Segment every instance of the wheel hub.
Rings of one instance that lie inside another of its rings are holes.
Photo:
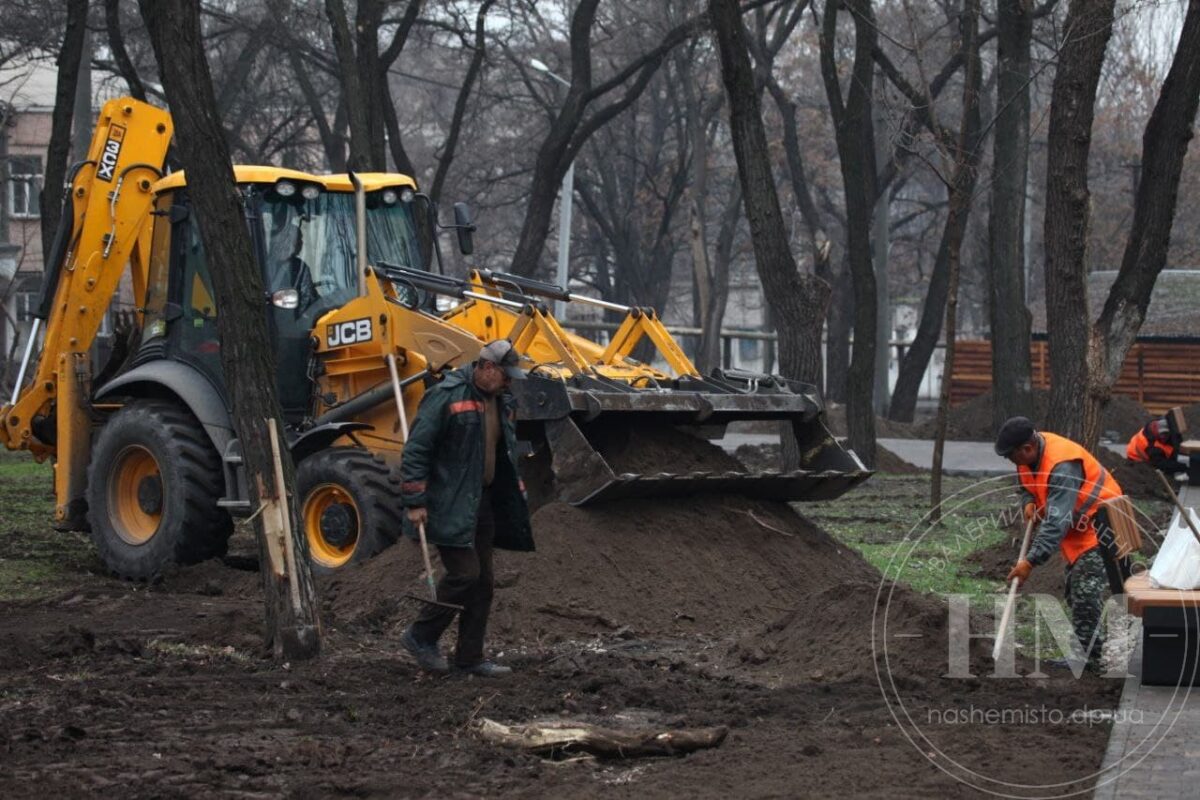
[[[341,503],[335,503],[330,505],[321,512],[319,524],[322,537],[330,544],[339,548],[345,547],[354,541],[358,534],[358,529],[357,515],[351,506]]]
[[[142,478],[139,482],[137,488],[137,502],[139,507],[145,514],[154,515],[161,513],[163,505],[163,490],[161,478],[157,475],[150,475]]]

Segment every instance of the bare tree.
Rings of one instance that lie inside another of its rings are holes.
[[[390,44],[381,52],[379,48],[379,37],[388,3],[383,0],[360,0],[356,3],[353,33],[344,0],[325,0],[326,14],[331,28],[344,104],[348,110],[350,137],[350,164],[357,170],[385,170],[388,148],[398,171],[414,175],[414,166],[405,148],[388,82],[388,72],[405,47],[422,6],[422,0],[408,0],[403,16],[395,27]]]
[[[105,24],[109,47],[114,62],[121,76],[126,82],[130,95],[144,102],[147,98],[145,88],[127,50],[120,15],[120,0],[104,0]]]
[[[997,101],[989,226],[990,261],[988,272],[990,295],[989,303],[993,374],[993,425],[997,430],[1010,416],[1033,416],[1030,345],[1031,316],[1025,300],[1025,214],[1030,132],[1030,91],[1033,0],[998,0]]]
[[[871,107],[874,82],[873,52],[877,45],[878,31],[870,0],[826,0],[820,40],[821,70],[834,126],[843,181],[846,213],[846,252],[854,293],[854,344],[847,380],[847,419],[850,444],[869,467],[875,464],[875,423],[873,395],[876,325],[876,285],[870,240],[871,218],[877,196],[875,148]],[[842,4],[850,12],[855,30],[854,57],[847,90],[843,92],[834,55],[838,13]]]
[[[821,329],[829,296],[829,285],[814,275],[801,273],[790,250],[775,185],[748,46],[747,37],[736,0],[709,0],[709,14],[718,47],[729,109],[730,129],[758,273],[779,338],[781,370],[786,377],[813,382],[819,374]]]
[[[1049,325],[1052,376],[1050,426],[1092,448],[1098,443],[1100,415],[1145,317],[1153,287],[1166,262],[1183,163],[1193,134],[1200,98],[1200,0],[1190,0],[1172,63],[1143,135],[1142,168],[1132,220],[1121,266],[1099,318],[1090,326],[1087,311],[1085,249],[1078,240],[1087,225],[1086,145],[1091,119],[1083,116],[1078,106],[1091,107],[1097,82],[1094,78],[1105,54],[1099,40],[1108,38],[1098,26],[1112,26],[1112,4],[1098,6],[1078,0],[1079,14],[1068,13],[1068,35],[1082,37],[1091,31],[1092,41],[1077,39],[1064,45],[1054,88],[1054,104],[1067,103],[1068,108],[1051,111],[1051,157],[1061,155],[1080,171],[1058,173],[1059,163],[1052,161],[1048,190],[1046,229],[1047,255],[1047,317]],[[1065,218],[1074,208],[1080,215],[1076,220]],[[1056,187],[1056,177],[1066,185]],[[1082,196],[1085,204],[1076,210]]]
[[[1088,355],[1090,319],[1086,289],[1088,228],[1090,223],[1088,165],[1097,86],[1113,24],[1114,0],[1072,0],[1069,5],[1052,93],[1047,151],[1047,195],[1044,225],[1046,298],[1050,364],[1053,380],[1048,423],[1052,429],[1078,440],[1084,437],[1085,431],[1098,429],[1098,420],[1084,418],[1089,411],[1094,415],[1099,404],[1089,399]]]
[[[263,308],[265,291],[245,222],[242,199],[237,190],[202,39],[198,4],[182,0],[140,0],[140,8],[149,30],[163,84],[174,114],[177,146],[188,175],[189,187],[207,259],[223,267],[210,271],[219,309],[220,354],[251,496],[275,497],[287,507],[291,521],[292,545],[297,556],[285,574],[274,571],[264,514],[254,518],[260,545],[267,628],[267,645],[278,657],[305,658],[319,654],[320,632],[317,606],[294,488],[294,466],[287,448],[282,449],[284,486],[276,482],[268,420],[282,431],[283,425],[276,387],[276,370]]]
[[[950,154],[953,169],[949,182],[949,209],[944,240],[949,273],[945,311],[946,353],[937,414],[932,465],[931,498],[931,523],[938,524],[941,518],[942,472],[944,449],[950,402],[950,394],[955,354],[960,267],[965,225],[958,222],[969,215],[978,164],[980,144],[978,140],[980,76],[981,68],[978,41],[979,0],[964,0],[960,21],[962,51],[966,58],[966,70],[963,83],[962,114],[956,146]]]
[[[666,56],[673,48],[705,27],[705,15],[695,16],[669,29],[655,45],[613,72],[610,77],[596,81],[593,74],[592,36],[599,0],[581,0],[571,17],[569,38],[570,50],[570,84],[563,102],[554,114],[548,132],[537,150],[523,223],[512,261],[512,271],[529,276],[537,271],[548,233],[554,204],[562,178],[588,139],[600,128],[627,108],[641,95]]]
[[[57,61],[58,68],[54,109],[52,113],[51,133],[44,170],[44,178],[40,196],[41,233],[43,253],[49,258],[62,213],[63,192],[71,143],[72,122],[80,67],[87,30],[88,0],[69,0],[64,34]]]

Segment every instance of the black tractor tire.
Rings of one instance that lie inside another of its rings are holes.
[[[310,563],[315,574],[332,574],[348,565],[366,560],[395,543],[402,531],[402,510],[399,480],[382,458],[360,448],[338,447],[319,452],[302,461],[297,468],[296,489]]]
[[[188,565],[225,554],[232,529],[232,518],[216,504],[223,494],[224,482],[221,460],[198,419],[182,405],[166,400],[136,400],[115,413],[101,428],[94,445],[88,475],[88,515],[92,538],[105,565],[116,575],[133,580],[153,580],[172,564]]]

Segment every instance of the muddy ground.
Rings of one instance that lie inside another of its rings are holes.
[[[414,586],[418,557],[409,542],[322,584],[325,653],[316,662],[276,664],[260,655],[261,606],[256,574],[218,561],[187,568],[150,587],[101,577],[95,560],[79,557],[70,589],[47,600],[0,602],[0,797],[440,797],[515,796],[867,797],[894,798],[982,796],[938,768],[956,761],[987,776],[1033,785],[1062,781],[1085,791],[1107,742],[1108,724],[960,724],[947,716],[973,709],[1072,710],[1114,708],[1120,683],[1054,672],[1040,680],[946,679],[946,612],[940,600],[899,587],[882,617],[892,625],[886,664],[872,656],[872,629],[881,575],[861,557],[783,504],[716,497],[637,502],[588,510],[549,505],[535,517],[538,553],[500,555],[492,643],[496,656],[518,670],[508,681],[422,676],[397,644],[414,608],[396,599]],[[485,717],[509,724],[545,718],[585,719],[622,727],[632,718],[668,727],[729,726],[722,746],[675,759],[549,760],[500,749],[477,736],[473,723]],[[876,664],[890,680],[918,727],[899,727],[880,688]],[[972,654],[975,674],[987,674],[978,648]]]

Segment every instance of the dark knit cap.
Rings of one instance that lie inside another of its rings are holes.
[[[1033,422],[1024,416],[1017,416],[1009,419],[1002,425],[997,435],[995,446],[995,451],[998,455],[1006,457],[1016,448],[1032,440],[1036,431]]]

